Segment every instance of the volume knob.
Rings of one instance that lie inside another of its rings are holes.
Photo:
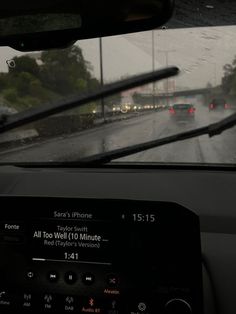
[[[179,298],[175,298],[168,301],[165,305],[165,314],[190,314],[192,313],[192,309],[190,305],[187,301],[184,300]]]

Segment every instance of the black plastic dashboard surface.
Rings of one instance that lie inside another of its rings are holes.
[[[96,313],[117,314],[121,313],[134,314],[165,313],[182,314],[189,313],[198,314],[202,313],[202,277],[199,221],[198,216],[187,209],[174,203],[122,200],[116,200],[34,197],[7,197],[1,197],[0,226],[0,248],[1,252],[0,269],[0,313],[26,312],[31,313]]]

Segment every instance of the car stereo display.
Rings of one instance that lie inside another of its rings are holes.
[[[168,314],[185,313],[202,314],[202,290],[201,255],[199,220],[197,216],[187,209],[174,203],[118,200],[69,199],[64,198],[1,197],[0,226],[0,313],[51,313],[134,314]]]

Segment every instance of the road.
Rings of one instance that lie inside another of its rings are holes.
[[[230,111],[224,112],[208,112],[208,109],[199,104],[196,108],[195,122],[179,123],[173,123],[170,119],[168,111],[156,112],[145,115],[141,115],[134,118],[115,122],[106,125],[70,135],[58,137],[57,139],[49,140],[42,143],[38,143],[19,149],[15,149],[0,152],[0,162],[31,162],[76,161],[83,157],[101,152],[103,152],[163,137],[212,123],[230,114]],[[136,154],[117,160],[118,161],[140,162],[185,163],[236,163],[236,128],[233,128],[213,138],[206,136],[171,144]]]

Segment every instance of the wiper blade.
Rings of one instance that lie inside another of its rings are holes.
[[[220,134],[224,131],[236,125],[236,113],[235,113],[215,123],[188,131],[179,133],[159,139],[154,140],[138,144],[123,148],[117,149],[103,153],[98,154],[80,159],[77,162],[90,165],[95,164],[104,164],[116,159],[117,159],[138,153],[154,148],[168,144],[189,139],[203,135],[209,135],[210,138],[216,135]]]
[[[47,117],[51,115],[60,113],[67,110],[77,107],[79,107],[87,103],[98,100],[98,99],[113,95],[113,94],[139,86],[174,76],[179,73],[179,69],[176,67],[169,67],[163,69],[148,73],[140,75],[120,81],[106,85],[96,91],[89,93],[85,93],[81,95],[65,100],[55,103],[49,103],[33,108],[24,111],[13,115],[8,116],[4,119],[0,119],[0,133],[2,133],[24,125]]]

